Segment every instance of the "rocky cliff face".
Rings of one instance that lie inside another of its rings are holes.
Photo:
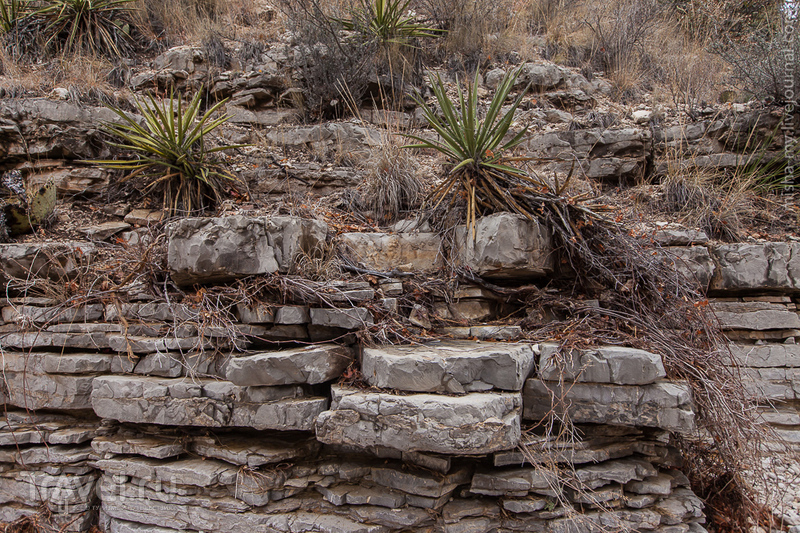
[[[444,329],[450,339],[403,346],[364,346],[353,334],[373,326],[380,315],[395,308],[409,287],[401,278],[375,277],[364,281],[317,282],[315,302],[231,302],[224,322],[209,323],[205,309],[188,301],[177,303],[130,291],[125,301],[96,301],[65,306],[51,299],[11,294],[3,300],[1,329],[4,417],[0,435],[0,520],[9,521],[47,509],[54,524],[66,531],[86,531],[94,523],[111,532],[174,531],[386,532],[391,531],[592,531],[601,526],[641,531],[702,532],[703,504],[691,490],[670,435],[694,435],[698,426],[689,386],[667,379],[661,356],[643,350],[599,345],[590,349],[561,350],[558,345],[518,340],[518,326],[485,325],[500,309],[484,288],[464,286],[440,307],[455,316],[469,317],[471,325]],[[665,253],[709,287],[714,309],[750,389],[763,400],[765,415],[788,442],[800,442],[798,403],[800,356],[795,349],[800,322],[795,306],[800,268],[794,243],[708,245],[702,236],[672,229],[657,234]],[[169,265],[180,284],[211,283],[279,271],[299,253],[312,254],[325,243],[326,225],[293,217],[238,217],[181,221],[169,229]],[[464,254],[463,261],[510,284],[554,273],[546,230],[505,214],[515,231],[493,231]],[[399,233],[341,237],[371,270],[405,262],[422,271],[436,263],[418,245],[434,235]],[[51,265],[68,265],[76,244],[47,248],[51,263],[37,266],[45,247],[1,244],[5,279],[47,274]],[[563,442],[539,424],[553,413],[575,424],[574,439]]]

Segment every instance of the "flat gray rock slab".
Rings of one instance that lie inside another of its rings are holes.
[[[304,511],[261,513],[253,511],[243,502],[227,497],[198,496],[191,498],[191,506],[179,498],[170,498],[127,482],[122,484],[113,482],[111,476],[102,476],[99,493],[103,506],[103,511],[113,519],[168,528],[181,531],[223,531],[231,533],[251,533],[257,531],[266,531],[284,533],[387,533],[391,530],[384,526],[361,523],[343,516]],[[152,531],[148,528],[140,531]]]
[[[359,307],[349,308],[350,309],[330,308],[314,308],[310,310],[311,323],[316,326],[333,327],[351,330],[358,330],[373,325],[374,321],[371,312],[367,309]]]
[[[462,393],[466,391],[484,391],[492,389],[519,391],[533,369],[535,360],[533,347],[529,344],[494,343],[467,341],[448,341],[419,346],[386,346],[374,348],[364,348],[361,359],[362,373],[369,384],[375,387],[418,392],[441,392]]]
[[[90,397],[92,389],[93,376],[76,375],[40,374],[29,371],[3,371],[4,390],[0,390],[0,402],[26,409],[36,410],[41,409],[80,410],[91,408]]]
[[[795,400],[800,398],[800,368],[768,367],[770,368],[743,368],[739,371],[745,388],[749,393],[761,401],[770,400]]]
[[[119,437],[99,436],[94,439],[91,445],[93,450],[99,455],[110,454],[138,455],[157,459],[162,459],[180,456],[186,451],[182,442],[172,442],[168,440],[151,437]]]
[[[625,385],[647,385],[663,378],[667,375],[660,355],[633,348],[610,346],[581,350],[573,349],[562,352],[558,345],[549,343],[540,345],[538,374],[541,379],[557,382],[561,377],[568,381]]]
[[[469,228],[461,227],[457,234],[457,245],[464,264],[481,276],[497,279],[514,279],[537,278],[549,275],[553,272],[555,263],[551,233],[547,228],[520,215],[509,213],[498,213],[477,219],[474,240]]]
[[[24,279],[47,278],[57,280],[73,276],[82,263],[93,255],[96,249],[94,244],[82,242],[71,242],[67,243],[20,244],[14,243],[0,244],[0,279],[3,283],[12,278]]]
[[[228,382],[205,379],[190,380],[147,377],[102,376],[95,379],[90,404],[98,416],[127,422],[166,425],[212,427],[250,427],[262,430],[313,431],[315,418],[328,407],[327,398],[307,397],[300,387],[292,386],[270,387],[240,387]]]
[[[293,217],[249,217],[241,215],[213,218],[186,218],[167,226],[168,248],[167,261],[173,280],[182,285],[220,281],[227,281],[250,275],[273,273],[279,270],[288,272],[297,256],[304,253],[311,257],[320,256],[327,232],[327,225],[321,222]]]
[[[202,436],[193,438],[190,446],[192,451],[198,455],[204,457],[219,459],[232,464],[255,468],[260,466],[294,460],[314,455],[321,446],[314,438],[300,438],[288,437],[284,439],[267,437],[249,438],[237,435],[235,436],[204,437]]]
[[[650,427],[655,427],[680,433],[692,433],[695,429],[695,418],[689,385],[685,383],[663,381],[643,386],[615,385],[584,383],[565,383],[562,389],[557,382],[543,381],[537,378],[528,379],[523,392],[524,404],[524,418],[538,422],[548,415],[553,408],[560,412],[566,410],[572,422]]]
[[[558,481],[556,476],[553,472],[546,469],[530,467],[495,471],[491,472],[479,472],[474,475],[470,488],[470,492],[477,494],[489,496],[501,496],[514,495],[521,496],[531,492],[543,494],[551,494],[553,486],[558,486]]]
[[[770,289],[791,292],[800,291],[800,243],[739,243],[716,246],[711,248],[711,253],[717,265],[716,272],[710,288],[716,290],[739,291],[766,290]]]
[[[442,265],[441,244],[441,237],[434,233],[421,233],[410,233],[389,234],[381,233],[347,233],[340,235],[340,239],[357,260],[368,268],[383,271],[391,271],[397,269],[412,271],[429,271],[438,269]]]
[[[518,393],[474,393],[456,397],[427,394],[401,396],[384,393],[365,392],[333,386],[331,410],[320,414],[316,423],[317,439],[324,443],[370,448],[378,446],[406,451],[432,452],[457,455],[476,455],[514,448],[519,442],[520,432],[521,397]]]
[[[800,345],[796,344],[776,344],[754,345],[738,345],[732,344],[730,347],[733,358],[740,365],[747,367],[765,368],[774,367],[800,368]]]
[[[722,329],[740,329],[761,331],[775,329],[800,329],[800,316],[797,312],[787,309],[785,305],[765,302],[713,302],[711,306],[717,318]]]
[[[226,378],[236,385],[249,386],[269,386],[308,383],[306,384],[318,384],[338,378],[344,370],[353,360],[353,352],[350,348],[332,344],[308,346],[280,351],[266,352],[231,358],[225,369]]]

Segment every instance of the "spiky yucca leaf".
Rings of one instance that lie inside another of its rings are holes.
[[[228,115],[212,118],[226,101],[219,102],[200,115],[201,91],[199,91],[185,108],[180,94],[176,97],[171,94],[169,100],[159,104],[151,94],[143,101],[136,101],[136,105],[144,120],[144,126],[119,108],[108,106],[122,119],[122,123],[109,123],[104,125],[104,130],[122,141],[111,145],[134,153],[138,158],[130,160],[102,160],[94,162],[107,167],[132,171],[124,179],[144,178],[143,192],[148,193],[158,190],[163,192],[163,207],[171,213],[179,211],[190,213],[218,204],[226,184],[234,188],[239,179],[224,170],[208,156],[213,153],[244,145],[228,145],[207,149],[205,145],[205,136],[228,120]]]
[[[506,74],[500,82],[483,119],[479,118],[478,94],[479,74],[477,70],[473,81],[467,88],[466,93],[458,86],[457,107],[447,94],[444,84],[439,76],[430,79],[434,94],[441,111],[441,116],[418,95],[414,97],[430,127],[438,134],[438,139],[432,140],[414,135],[406,135],[418,142],[405,146],[409,148],[425,148],[437,150],[447,157],[451,166],[444,181],[430,193],[429,199],[435,209],[449,194],[454,198],[463,194],[467,199],[466,221],[474,237],[476,219],[480,211],[510,210],[524,215],[530,219],[534,218],[525,207],[508,193],[508,177],[514,177],[516,185],[526,187],[540,187],[545,184],[512,165],[515,159],[506,156],[507,152],[522,143],[528,127],[522,129],[509,140],[505,141],[513,122],[514,114],[521,103],[527,88],[522,90],[506,112],[501,116],[503,105],[519,77],[520,69]]]
[[[28,0],[0,0],[0,34],[1,34],[11,31],[15,26],[19,20],[29,14]]]
[[[128,4],[135,0],[46,0],[31,14],[36,18],[40,19],[45,23],[42,32],[45,42],[45,48],[54,48],[62,52],[71,53],[81,51],[116,57],[120,57],[132,51],[131,26]]]
[[[351,11],[351,19],[344,19],[334,18],[334,20],[342,25],[347,30],[360,32],[385,43],[408,44],[409,40],[417,38],[432,37],[439,35],[442,31],[416,22],[413,17],[408,15],[411,0],[362,0],[363,8]]]

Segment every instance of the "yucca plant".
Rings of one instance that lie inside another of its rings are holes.
[[[173,96],[159,104],[151,94],[145,101],[136,100],[136,107],[144,119],[144,125],[119,108],[108,106],[122,119],[122,123],[108,123],[104,125],[104,130],[122,141],[111,145],[133,153],[138,158],[130,160],[102,160],[94,162],[107,167],[131,171],[123,180],[143,179],[143,193],[160,192],[163,196],[163,207],[169,214],[198,212],[219,204],[226,188],[236,189],[239,180],[211,158],[214,153],[244,145],[227,145],[211,148],[206,148],[205,137],[229,119],[227,115],[212,118],[225,102],[221,101],[200,115],[201,91],[199,91],[185,107],[181,95]]]
[[[46,0],[32,15],[43,22],[42,34],[45,41],[45,48],[54,48],[61,52],[70,53],[81,51],[100,54],[112,57],[121,57],[130,53],[133,49],[133,40],[131,36],[131,25],[128,4],[135,0]]]
[[[27,0],[0,0],[0,34],[4,34],[13,30],[19,20],[29,13]]]
[[[409,8],[411,0],[362,0],[362,7],[351,11],[351,19],[333,19],[342,25],[347,30],[360,32],[381,42],[388,43],[408,44],[409,41],[416,38],[435,37],[442,31],[417,22]]]
[[[479,75],[477,71],[473,81],[467,88],[466,93],[458,86],[458,109],[448,96],[440,76],[430,80],[438,105],[441,110],[441,116],[418,95],[415,99],[428,123],[436,132],[440,138],[432,140],[413,135],[407,135],[418,142],[407,148],[429,148],[439,151],[447,157],[451,166],[447,171],[444,181],[431,192],[428,198],[435,210],[449,195],[452,199],[451,205],[460,196],[467,200],[466,222],[474,237],[476,216],[495,211],[513,211],[533,219],[524,201],[520,201],[509,191],[530,188],[539,189],[545,184],[512,164],[525,158],[508,157],[508,152],[521,143],[527,131],[527,126],[506,141],[514,116],[527,90],[522,90],[501,117],[502,108],[521,72],[517,70],[506,74],[499,85],[482,120],[479,116],[478,93]]]

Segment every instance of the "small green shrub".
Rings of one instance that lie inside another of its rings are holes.
[[[32,14],[33,19],[41,22],[41,33],[45,49],[52,49],[62,53],[71,53],[82,52],[118,58],[130,54],[135,46],[131,34],[132,29],[129,10],[127,5],[134,0],[46,0]]]
[[[510,210],[529,215],[506,190],[514,185],[507,182],[509,177],[515,178],[516,185],[520,182],[538,186],[542,184],[518,168],[508,165],[515,159],[506,157],[506,152],[518,146],[523,140],[528,128],[523,129],[506,142],[514,115],[528,89],[522,90],[504,114],[500,116],[503,106],[518,78],[520,69],[505,75],[497,89],[482,120],[478,112],[478,93],[479,75],[477,70],[474,81],[468,86],[466,94],[458,87],[458,108],[449,98],[441,78],[431,79],[434,94],[442,113],[442,117],[418,95],[415,100],[422,110],[425,118],[441,139],[433,140],[408,134],[417,144],[408,145],[409,148],[428,148],[436,150],[445,155],[452,166],[447,172],[446,179],[428,196],[435,209],[448,195],[463,196],[467,199],[466,222],[474,234],[476,217],[483,212]]]
[[[236,177],[223,169],[212,157],[213,153],[243,145],[226,145],[210,149],[206,147],[205,139],[207,135],[228,120],[228,116],[212,117],[226,101],[221,101],[207,110],[204,114],[200,115],[201,93],[199,91],[185,108],[180,93],[159,105],[153,96],[144,101],[137,101],[136,105],[144,120],[144,125],[119,108],[108,106],[122,119],[122,123],[109,123],[104,126],[105,131],[122,141],[112,145],[133,153],[138,158],[130,160],[104,160],[95,162],[107,167],[132,171],[123,180],[142,180],[142,192],[147,194],[157,192],[163,195],[163,208],[172,214],[198,212],[219,204],[226,187],[235,189],[238,181]]]

